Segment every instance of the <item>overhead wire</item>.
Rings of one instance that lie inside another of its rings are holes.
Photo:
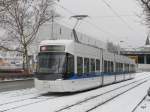
[[[103,2],[110,10],[111,11],[124,23],[129,29],[133,30],[133,28],[120,16],[114,9],[111,5],[104,0],[102,0]],[[100,0],[98,0],[98,1],[99,1]]]
[[[73,15],[75,15],[75,13],[74,13],[68,9],[61,5],[57,3],[57,7],[58,6],[63,9],[69,13]]]
[[[107,15],[109,16],[93,16],[91,17],[98,18],[117,18],[119,17],[113,16],[109,15],[111,16]],[[120,15],[120,17],[139,17],[136,15]]]
[[[86,22],[98,30],[108,35],[109,33],[109,36],[117,37],[121,37],[119,36],[118,36],[108,31],[103,29],[97,25],[92,23],[93,22],[91,22],[84,20]]]
[[[88,21],[84,20],[82,21],[84,21],[92,26],[98,30],[112,37],[112,36],[115,37],[113,36],[117,37],[121,37],[119,36],[117,36],[108,31],[105,30],[94,24]],[[59,4],[57,4],[58,6],[66,11],[72,15],[76,15],[76,14],[63,6]]]

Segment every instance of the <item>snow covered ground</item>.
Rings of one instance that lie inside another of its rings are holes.
[[[138,107],[135,111],[136,112],[150,112],[150,97],[148,95],[144,100]]]
[[[5,92],[0,93],[0,112],[132,112],[132,111],[143,98],[147,93],[147,90],[150,86],[150,78],[145,78],[149,76],[150,76],[150,72],[144,72],[140,73],[136,73],[135,79],[103,87],[88,91],[78,93],[70,94],[51,94],[51,93],[43,95],[39,94],[34,88],[30,89],[19,90],[15,91]],[[136,112],[150,112],[150,99],[148,96],[144,101],[135,111]],[[142,79],[144,80],[139,80]]]

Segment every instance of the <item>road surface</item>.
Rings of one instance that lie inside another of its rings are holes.
[[[22,89],[31,88],[35,85],[34,84],[33,79],[28,79],[30,80],[24,80],[14,81],[10,81],[0,82],[0,92],[9,91]]]

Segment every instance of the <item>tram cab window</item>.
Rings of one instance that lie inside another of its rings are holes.
[[[81,57],[77,57],[77,72],[79,76],[82,75],[83,71],[83,58]]]
[[[96,71],[98,71],[99,73],[100,69],[100,60],[98,59],[96,59]]]
[[[89,59],[88,58],[84,58],[84,73],[89,73]]]
[[[47,73],[54,74],[59,74],[57,73],[61,74],[65,72],[65,69],[64,64],[66,63],[65,58],[66,57],[65,53],[60,53],[56,52],[58,53],[52,52],[42,52],[44,53],[39,53],[38,56],[38,65],[37,72],[40,73],[45,73],[49,74]]]
[[[95,72],[95,59],[91,59],[91,72]]]

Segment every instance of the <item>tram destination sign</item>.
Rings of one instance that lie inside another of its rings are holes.
[[[41,46],[40,49],[41,52],[64,52],[65,50],[65,46],[61,45],[48,45],[44,46]]]

